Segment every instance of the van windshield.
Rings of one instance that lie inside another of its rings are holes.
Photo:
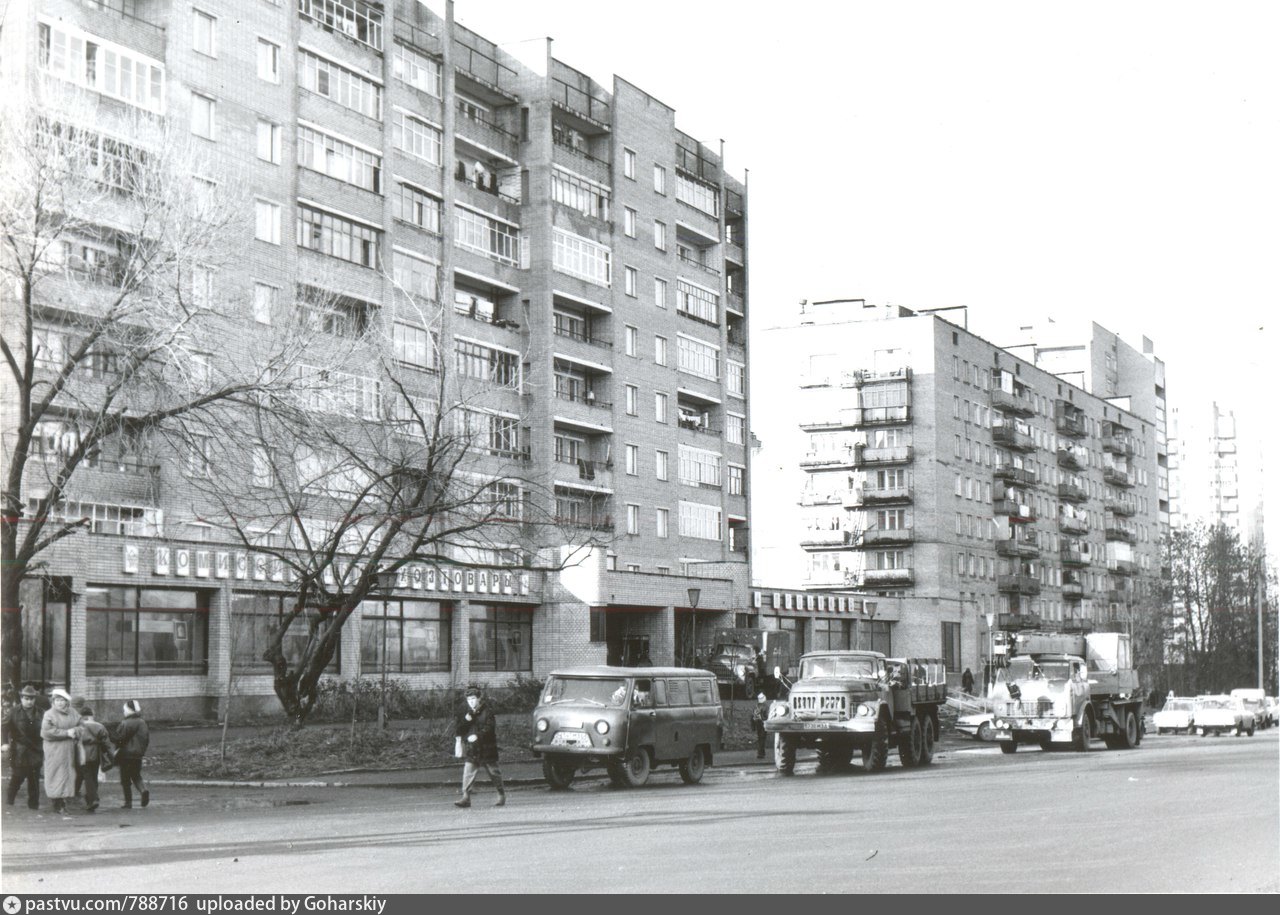
[[[549,705],[560,703],[575,703],[605,707],[620,707],[625,704],[626,694],[626,681],[622,679],[597,679],[549,677],[541,699],[542,704]]]

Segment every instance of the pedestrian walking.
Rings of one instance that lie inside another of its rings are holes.
[[[62,689],[53,689],[50,694],[52,706],[43,716],[40,733],[43,743],[43,773],[46,794],[52,802],[52,809],[56,814],[66,811],[66,801],[75,795],[76,748],[81,736],[80,716],[71,706],[71,696]]]
[[[136,700],[129,700],[123,704],[124,718],[116,728],[115,739],[115,761],[118,768],[123,797],[122,809],[130,809],[132,805],[132,788],[137,787],[143,809],[148,806],[150,799],[149,787],[142,778],[142,766],[149,744],[149,728],[142,715],[142,708]]]
[[[769,703],[765,693],[761,692],[757,696],[757,703],[752,713],[751,722],[757,741],[757,759],[766,759],[766,732],[764,724],[768,717]]]
[[[110,769],[114,762],[113,749],[106,727],[94,720],[92,707],[84,706],[80,713],[81,718],[80,725],[82,732],[78,749],[78,767],[77,783],[83,782],[86,806],[86,810],[91,813],[99,807],[99,773],[101,769]]]
[[[13,806],[20,788],[25,781],[28,808],[38,810],[40,781],[43,758],[43,743],[41,738],[42,714],[35,706],[39,691],[29,684],[24,686],[19,695],[20,704],[11,708],[4,722],[4,741],[9,750],[11,772],[6,791],[6,805]]]
[[[962,675],[962,688],[965,694],[973,694],[974,688],[974,678],[970,668],[965,668]]]
[[[458,716],[456,735],[462,742],[465,758],[462,786],[462,799],[454,803],[459,808],[470,808],[474,782],[481,767],[485,769],[498,794],[494,807],[505,806],[506,798],[502,774],[498,765],[499,751],[496,735],[496,719],[490,707],[484,700],[478,688],[472,687],[465,690],[466,709]]]

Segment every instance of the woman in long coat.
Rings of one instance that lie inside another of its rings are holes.
[[[76,750],[81,734],[79,727],[80,716],[70,706],[71,697],[64,690],[56,689],[51,691],[52,707],[44,714],[41,730],[44,752],[43,771],[46,795],[52,800],[54,813],[65,811],[66,800],[75,796]]]

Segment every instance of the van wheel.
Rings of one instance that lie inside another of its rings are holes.
[[[900,762],[903,767],[911,768],[919,764],[923,750],[923,731],[920,718],[913,716],[908,729],[900,735],[898,748]]]
[[[778,771],[784,775],[793,775],[796,759],[796,745],[795,740],[791,735],[777,734],[775,741],[775,764]]]
[[[550,787],[554,790],[567,790],[576,776],[576,766],[569,762],[547,756],[542,759],[542,766],[544,777]]]
[[[705,770],[705,757],[702,747],[696,747],[687,759],[680,762],[679,769],[681,777],[686,784],[695,784],[701,781]]]
[[[642,786],[647,782],[650,771],[650,759],[646,748],[635,748],[627,754],[620,767],[622,780],[627,787],[637,788]]]
[[[933,719],[928,716],[921,718],[922,728],[922,750],[919,759],[919,765],[924,766],[930,765],[934,757],[935,743],[935,729]]]

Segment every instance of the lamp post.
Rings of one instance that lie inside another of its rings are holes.
[[[383,602],[381,652],[381,680],[378,713],[378,725],[380,729],[386,727],[386,700],[387,664],[387,642],[389,607],[389,598],[396,585],[398,574],[393,571],[381,571],[376,574],[377,584],[377,590],[382,594]]]
[[[688,598],[692,613],[691,633],[692,649],[686,648],[685,655],[686,661],[691,653],[696,657],[697,647],[697,619],[696,612],[700,599],[701,589],[697,587],[689,587],[687,591]]]
[[[986,672],[984,678],[984,691],[989,691],[989,684],[994,678],[994,637],[993,626],[995,618],[994,613],[989,612],[985,614],[987,625],[989,649],[986,666]]]

